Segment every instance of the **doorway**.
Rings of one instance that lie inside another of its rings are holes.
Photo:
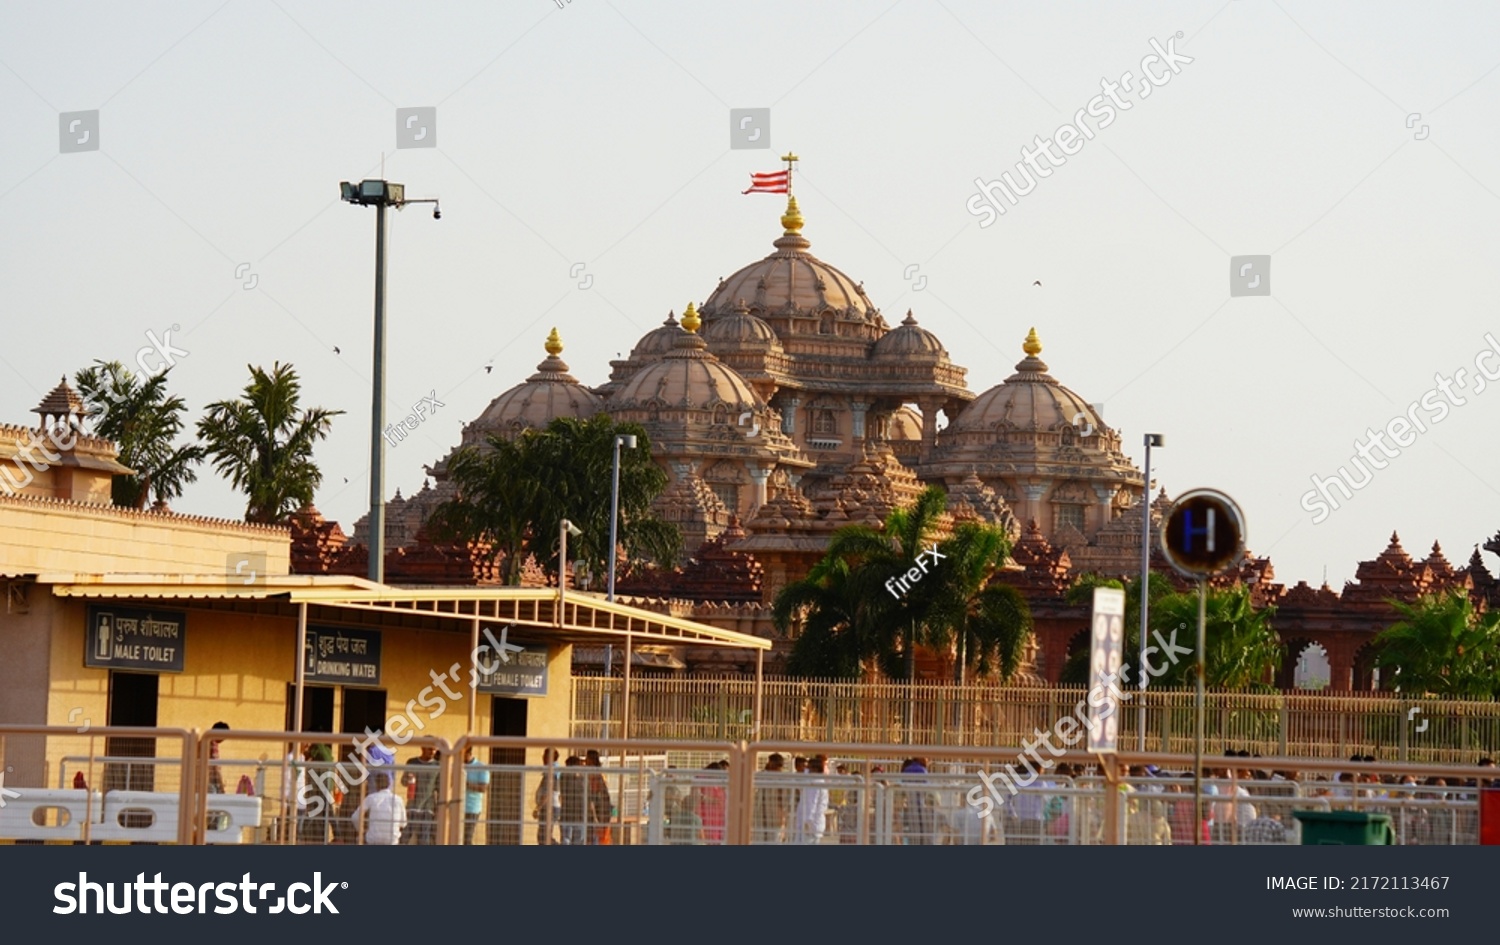
[[[494,771],[489,787],[487,845],[520,845],[524,820],[529,809],[523,799],[523,771]],[[492,700],[491,736],[526,736],[528,700],[495,696]],[[490,764],[523,766],[525,762],[525,749],[496,747],[491,749]]]
[[[155,674],[111,671],[109,681],[108,714],[107,724],[111,726],[157,727],[159,676]],[[154,786],[156,739],[147,737],[108,737],[105,743],[105,752],[108,757],[153,759],[139,763],[106,763],[103,774],[105,791],[118,790],[152,791]]]
[[[345,687],[343,691],[343,706],[340,733],[363,734],[366,729],[383,731],[386,724],[387,692],[383,689],[360,689]],[[329,711],[331,724],[332,707],[330,700]]]
[[[304,731],[333,733],[334,728],[334,686],[310,686],[304,685],[302,709],[303,718],[302,725]],[[286,706],[286,731],[294,731],[295,716],[294,709],[296,686],[289,683],[287,687]]]

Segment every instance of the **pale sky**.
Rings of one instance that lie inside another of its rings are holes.
[[[0,8],[0,319],[0,419],[23,423],[47,389],[97,358],[132,361],[151,330],[184,351],[170,384],[193,408],[240,393],[252,364],[293,363],[304,378],[304,403],[347,410],[317,454],[326,476],[316,504],[348,530],[367,507],[374,211],[339,203],[338,182],[386,173],[413,197],[440,196],[442,220],[420,205],[391,216],[387,415],[400,416],[433,391],[444,406],[387,456],[387,483],[409,495],[491,399],[531,373],[555,324],[575,376],[596,386],[642,334],[772,248],[783,198],[741,194],[752,171],[775,171],[788,148],[802,156],[796,188],[814,253],[853,276],[893,325],[911,308],[982,391],[1009,375],[1034,324],[1054,376],[1103,409],[1139,466],[1143,431],[1165,434],[1152,474],[1172,495],[1201,485],[1224,489],[1245,509],[1251,550],[1272,556],[1278,580],[1342,583],[1398,529],[1408,550],[1423,555],[1436,538],[1456,566],[1500,526],[1500,382],[1476,394],[1474,361],[1500,327],[1489,288],[1500,223],[1500,7],[1483,3],[1318,3],[1266,0],[1110,4],[897,0],[741,3],[522,0],[466,4],[207,2],[150,4],[5,2]],[[988,227],[967,209],[979,179],[1011,173],[1037,134],[1046,139],[1152,51],[1152,39],[1193,60],[1120,112]],[[1368,428],[1383,429],[1461,367],[1469,373],[1452,406],[1319,524],[1301,502],[1311,480],[1348,466]],[[239,519],[245,502],[207,467],[175,510]],[[1229,297],[1230,257],[1270,255],[1269,296]],[[769,149],[730,149],[733,108],[770,108]],[[397,108],[436,107],[435,147],[397,147]],[[99,111],[97,127],[79,123],[62,154],[63,113]]]

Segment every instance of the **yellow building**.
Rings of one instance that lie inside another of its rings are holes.
[[[765,650],[769,641],[609,602],[574,590],[514,588],[398,588],[351,577],[289,575],[290,535],[287,529],[108,505],[110,476],[126,470],[110,442],[80,434],[83,403],[65,382],[44,401],[38,428],[3,427],[0,454],[0,577],[6,601],[0,617],[0,756],[9,786],[69,788],[69,758],[158,755],[155,739],[114,737],[101,747],[87,729],[107,725],[206,730],[220,721],[239,731],[387,732],[387,744],[429,734],[453,742],[466,733],[564,739],[569,735],[572,647],[576,644],[698,644]],[[173,790],[159,765],[108,766],[94,789]],[[264,759],[271,741],[223,743],[225,761]],[[5,734],[4,726],[71,726],[77,736]],[[540,748],[523,753],[496,749],[491,764],[540,764]],[[162,744],[160,756],[172,757],[179,749]],[[416,752],[397,748],[398,761]]]

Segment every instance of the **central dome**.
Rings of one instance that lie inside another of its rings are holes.
[[[786,232],[773,242],[775,252],[721,280],[699,312],[710,326],[716,318],[732,315],[741,299],[746,303],[750,314],[764,318],[793,316],[814,319],[830,314],[840,318],[886,327],[878,311],[865,294],[862,286],[843,272],[809,253],[810,243],[800,232],[803,221],[794,197],[789,199],[787,213],[781,218]]]

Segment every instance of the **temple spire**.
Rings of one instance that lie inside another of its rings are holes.
[[[1023,352],[1029,356],[1034,357],[1040,354],[1042,350],[1042,345],[1034,327],[1032,327],[1023,343]]]
[[[789,152],[780,158],[787,163],[786,190],[788,196],[787,209],[780,219],[786,235],[799,234],[804,224],[804,219],[801,214],[795,197],[793,193],[793,173],[795,165],[800,159],[795,153]]]

